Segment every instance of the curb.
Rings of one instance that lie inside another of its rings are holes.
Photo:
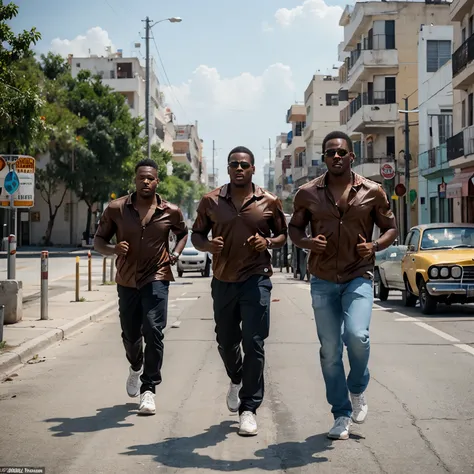
[[[11,352],[6,352],[0,359],[0,377],[3,378],[13,371],[22,366],[37,353],[64,339],[91,323],[99,320],[101,315],[114,306],[118,304],[115,300],[101,306],[92,312],[75,319],[64,325],[26,342]]]

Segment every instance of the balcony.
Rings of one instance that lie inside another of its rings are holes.
[[[457,134],[447,139],[447,148],[448,160],[451,167],[465,168],[474,166],[474,126],[469,126]]]
[[[298,122],[305,122],[306,118],[306,110],[305,105],[303,105],[295,104],[290,107],[287,112],[287,118],[286,116],[287,123]]]
[[[341,111],[341,125],[347,124],[348,135],[355,132],[364,133],[375,132],[374,128],[382,128],[393,127],[399,119],[398,106],[396,102],[396,91],[375,91],[372,93],[367,93],[359,94],[346,108]]]
[[[451,169],[448,159],[447,148],[447,143],[443,144],[420,154],[418,158],[419,163],[419,167],[421,175],[426,178],[435,177],[442,174],[445,169]]]
[[[464,89],[474,83],[474,63],[472,62],[474,58],[474,35],[471,35],[454,53],[452,56],[452,65],[453,77],[452,81],[453,89]]]
[[[464,135],[463,130],[455,135],[447,139],[447,154],[448,162],[464,156]]]
[[[395,75],[398,73],[398,50],[394,49],[386,49],[385,45],[395,40],[393,36],[379,35],[374,35],[373,39],[369,42],[365,41],[366,48],[361,50],[357,50],[356,54],[352,57],[352,61],[348,76],[347,82],[349,91],[353,91],[360,90],[361,83],[369,81],[374,74]]]
[[[459,22],[463,20],[464,16],[470,12],[472,7],[472,2],[468,0],[455,0],[451,3],[450,10],[450,20],[453,22]]]
[[[393,156],[384,156],[386,157],[366,158],[362,158],[358,157],[354,162],[352,168],[354,172],[367,178],[379,182],[381,182],[383,179],[380,174],[380,170],[383,165],[387,163],[391,164],[395,169],[395,165]]]

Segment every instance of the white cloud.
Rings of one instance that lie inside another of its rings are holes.
[[[276,22],[282,27],[286,28],[291,26],[299,20],[303,20],[307,19],[314,20],[324,20],[324,24],[333,27],[338,28],[338,22],[343,11],[342,7],[336,6],[330,6],[326,4],[324,0],[305,0],[302,5],[300,5],[291,9],[285,8],[278,9],[275,14]]]
[[[226,181],[226,158],[229,151],[238,144],[249,147],[254,153],[258,164],[255,178],[257,183],[263,184],[263,164],[269,153],[263,148],[268,145],[268,137],[274,142],[276,135],[285,130],[285,116],[287,108],[295,99],[295,89],[292,72],[289,66],[279,63],[267,67],[259,76],[246,72],[232,77],[222,77],[217,69],[206,65],[200,65],[192,74],[189,80],[183,84],[162,88],[166,99],[180,123],[198,121],[198,131],[204,142],[204,154],[207,158],[208,172],[212,173],[212,139],[216,141],[217,154],[216,163],[220,185]]]
[[[69,54],[79,57],[86,57],[90,54],[96,54],[100,56],[106,54],[106,47],[110,46],[114,52],[114,46],[107,32],[100,27],[93,27],[87,31],[85,35],[80,35],[71,40],[56,38],[52,40],[50,50],[55,53],[65,57]]]

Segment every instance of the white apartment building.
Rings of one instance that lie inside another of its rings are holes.
[[[453,25],[423,25],[419,33],[418,49],[419,131],[419,149],[418,164],[419,174],[418,193],[419,197],[418,220],[420,224],[443,222],[452,222],[453,214],[452,200],[446,198],[446,185],[452,180],[454,169],[450,167],[447,157],[447,140],[452,136],[453,126],[453,100],[451,55],[453,36]],[[444,51],[442,58],[437,52]]]
[[[324,172],[325,166],[322,160],[322,143],[325,136],[331,132],[340,129],[339,118],[339,78],[328,75],[314,75],[305,92],[306,122],[306,126],[304,130],[305,152],[304,172],[309,180],[313,179]]]
[[[285,156],[289,158],[290,166],[290,174],[287,181],[291,186],[293,192],[297,190],[299,186],[307,182],[307,171],[305,171],[306,160],[305,153],[304,130],[306,126],[306,107],[302,104],[294,104],[288,109],[286,119],[287,123],[291,125],[291,129],[288,133],[287,138],[287,148]]]
[[[195,124],[181,125],[176,125],[176,136],[173,142],[173,160],[182,163],[187,163],[192,166],[193,172],[191,178],[192,181],[204,183],[205,179],[202,175],[202,151],[203,145],[202,141],[199,137],[198,130],[198,123],[196,120]]]
[[[450,18],[454,26],[454,52],[452,56],[452,68],[453,76],[452,83],[454,96],[453,107],[454,135],[448,140],[447,147],[448,161],[455,170],[454,178],[447,186],[447,196],[453,203],[453,218],[454,222],[474,223],[474,0],[456,0],[451,3]]]
[[[68,57],[72,76],[76,77],[81,70],[88,70],[100,76],[104,84],[109,86],[114,90],[124,95],[132,116],[145,118],[146,112],[146,68],[140,64],[139,59],[135,57],[123,58],[120,50],[115,53],[110,53],[106,56],[91,55],[87,57],[74,57],[71,53]],[[172,152],[172,144],[175,134],[172,110],[168,107],[164,107],[164,99],[157,76],[154,72],[153,61],[151,58],[150,73],[150,135],[152,144],[160,144],[162,148],[168,151]]]

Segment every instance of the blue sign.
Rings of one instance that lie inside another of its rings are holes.
[[[4,183],[4,187],[7,193],[10,195],[14,194],[18,189],[20,184],[19,181],[18,175],[15,171],[11,171],[6,175]]]

